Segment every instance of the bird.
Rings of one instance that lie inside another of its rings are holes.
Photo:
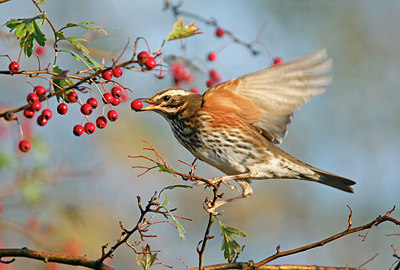
[[[346,192],[353,193],[354,181],[314,167],[299,160],[278,147],[287,133],[287,129],[293,117],[293,113],[313,97],[323,93],[331,80],[329,73],[333,62],[328,58],[326,48],[288,62],[271,66],[263,70],[221,83],[209,89],[202,95],[174,87],[163,89],[151,97],[141,99],[149,105],[139,111],[154,111],[166,119],[176,139],[197,158],[222,171],[226,175],[212,179],[213,183],[223,182],[232,188],[226,181],[234,179],[242,189],[242,194],[237,197],[221,201],[214,207],[209,207],[212,213],[217,207],[238,198],[245,198],[253,195],[253,190],[250,184],[251,180],[280,179],[294,179],[312,181],[330,186]]]

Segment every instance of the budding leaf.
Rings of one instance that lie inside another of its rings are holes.
[[[175,22],[172,30],[169,34],[165,42],[165,43],[171,40],[178,39],[186,38],[197,34],[201,34],[203,32],[199,32],[199,28],[196,26],[194,22],[188,24],[184,26],[183,25],[183,18],[180,18]]]
[[[224,252],[224,258],[229,260],[227,261],[232,262],[235,257],[236,254],[240,254],[242,252],[242,248],[236,241],[233,237],[246,237],[247,235],[243,232],[235,228],[230,227],[222,223],[218,220],[219,223],[221,228],[221,233],[223,237],[222,245],[221,250],[225,251]]]
[[[157,253],[152,254],[149,245],[144,246],[146,247],[142,247],[142,254],[136,254],[136,260],[137,264],[143,268],[144,270],[148,270],[154,263],[157,258]]]
[[[160,171],[166,172],[172,174],[176,177],[176,175],[171,169],[160,163],[157,163],[158,167],[159,167]]]
[[[36,21],[37,20],[46,18],[44,14],[41,14],[31,18],[19,19],[12,19],[6,22],[6,27],[10,28],[10,32],[14,31],[14,35],[20,40],[20,47],[23,48],[24,54],[29,57],[32,55],[33,48],[33,44],[34,40],[41,46],[45,46],[46,37],[40,29]],[[44,23],[39,23],[42,24]]]

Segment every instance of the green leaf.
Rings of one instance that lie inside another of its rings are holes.
[[[159,194],[159,199],[161,195],[164,190],[168,190],[178,188],[178,187],[181,188],[192,188],[192,186],[190,185],[172,185],[165,187],[161,190]]]
[[[86,29],[86,30],[97,31],[104,33],[105,35],[109,35],[107,33],[102,27],[95,25],[95,22],[83,22],[81,23],[68,23],[63,29],[74,27],[80,27]]]
[[[89,50],[81,43],[78,41],[86,41],[86,39],[75,37],[69,37],[65,39],[70,42],[75,48],[81,51],[86,54],[90,53],[89,52]]]
[[[150,248],[150,247],[148,244],[144,247],[142,247],[142,254],[136,254],[136,260],[137,264],[143,268],[144,270],[148,270],[154,263],[157,258],[157,253],[152,254]]]
[[[45,46],[46,37],[40,29],[36,22],[37,21],[33,21],[34,29],[34,37],[37,42],[40,46]]]
[[[92,69],[92,67],[81,57],[76,53],[72,51],[68,50],[58,50],[61,52],[65,52],[70,53],[79,63],[79,61],[83,62],[88,69]],[[72,80],[71,82],[73,83]]]
[[[176,177],[176,175],[171,169],[160,163],[157,163],[158,167],[159,167],[160,171],[165,172],[172,174]]]
[[[236,254],[240,254],[242,251],[242,247],[237,243],[233,237],[246,237],[247,235],[243,232],[235,228],[230,227],[224,224],[220,221],[218,220],[219,223],[221,228],[221,233],[224,239],[223,238],[221,250],[225,251],[224,252],[224,258],[229,260],[227,261],[232,262],[236,255]]]
[[[14,35],[20,40],[20,47],[23,48],[24,54],[29,57],[32,55],[33,47],[33,41],[35,40],[41,46],[45,46],[46,37],[40,29],[36,21],[36,20],[40,19],[44,19],[45,14],[41,14],[31,18],[21,19],[12,19],[6,22],[6,27],[10,28],[10,32],[14,31]]]
[[[165,193],[165,198],[163,203],[159,206],[161,207],[167,211],[174,223],[178,231],[178,233],[182,241],[186,240],[185,239],[185,235],[186,233],[183,227],[180,223],[172,214],[172,213],[165,207],[169,205],[169,201],[167,200],[167,196]],[[160,193],[161,194],[162,190]]]
[[[175,22],[172,30],[169,34],[165,42],[165,43],[171,40],[178,39],[186,38],[197,34],[201,34],[202,33],[198,31],[199,29],[195,24],[194,22],[188,24],[184,26],[183,25],[183,18],[180,18]]]

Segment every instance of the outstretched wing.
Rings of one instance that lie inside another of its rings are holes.
[[[203,97],[203,107],[212,110],[222,110],[228,113],[234,114],[242,118],[246,122],[256,127],[260,128],[264,136],[275,143],[281,143],[287,132],[287,127],[291,120],[293,113],[315,95],[323,93],[326,86],[331,82],[331,77],[325,74],[331,69],[331,60],[327,58],[327,54],[325,49],[324,49],[301,58],[232,80],[218,85],[208,90]]]

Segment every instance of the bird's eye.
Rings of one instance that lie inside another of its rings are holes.
[[[167,95],[163,97],[163,99],[166,103],[169,99],[170,101],[170,96],[168,95]]]

